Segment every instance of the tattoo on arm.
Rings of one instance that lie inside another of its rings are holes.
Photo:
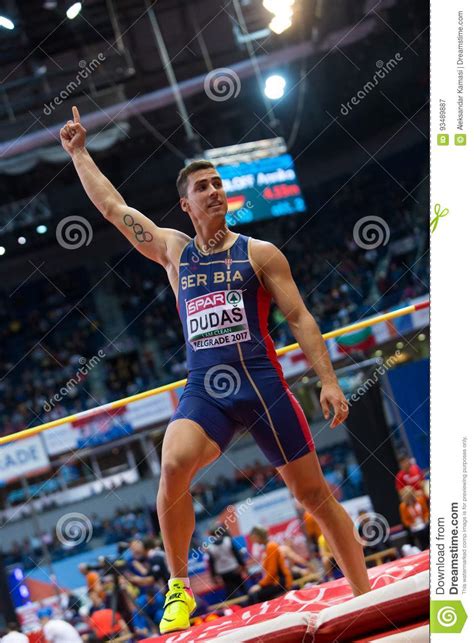
[[[127,227],[132,227],[136,240],[140,243],[147,242],[151,242],[153,239],[153,235],[149,231],[145,231],[142,225],[138,223],[136,223],[132,215],[126,214],[123,219],[124,223]]]

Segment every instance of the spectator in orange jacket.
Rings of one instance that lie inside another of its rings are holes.
[[[93,593],[98,595],[102,600],[105,600],[106,594],[102,581],[99,574],[95,571],[91,571],[86,563],[80,563],[78,567],[80,572],[84,575],[86,582],[87,586],[87,590],[89,595]]]
[[[250,539],[254,542],[265,546],[262,562],[262,567],[263,571],[262,578],[258,583],[250,588],[249,593],[249,601],[251,604],[261,602],[275,597],[291,589],[293,578],[290,570],[287,565],[284,557],[277,542],[269,540],[267,529],[257,526],[250,531]]]
[[[406,486],[401,492],[401,502],[399,507],[402,524],[409,530],[413,543],[422,550],[429,548],[429,510],[424,496],[416,492],[414,488],[410,486]]]

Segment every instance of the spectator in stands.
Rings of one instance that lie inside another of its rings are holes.
[[[89,617],[97,611],[101,610],[106,609],[107,605],[103,597],[101,597],[98,593],[94,592],[89,593],[89,598],[91,602],[91,606],[90,606],[88,611]]]
[[[150,567],[150,569],[155,581],[160,587],[160,589],[164,588],[167,589],[170,575],[166,559],[165,553],[162,547],[162,541],[158,538],[150,538],[150,537],[143,540],[143,544]]]
[[[338,567],[333,554],[323,534],[321,533],[318,539],[318,546],[322,564],[324,569],[325,576],[325,580],[328,581],[334,580],[336,577],[335,573]]]
[[[149,556],[150,549],[147,549],[142,541],[138,540],[133,540],[130,545],[130,550],[132,557],[128,564],[128,566],[125,576],[134,586],[138,588],[139,595],[135,600],[135,605],[142,614],[147,616],[152,623],[159,623],[162,617],[164,602],[164,596],[159,590],[154,569],[157,571],[158,576],[169,573],[163,567],[163,562],[156,557]]]
[[[291,571],[292,576],[294,579],[302,577],[316,571],[315,566],[296,551],[290,538],[287,538],[280,546],[280,550],[284,557],[287,564]]]
[[[297,510],[302,522],[301,521],[302,530],[305,535],[309,551],[311,556],[319,557],[319,546],[318,539],[322,532],[315,518],[307,511],[303,507],[297,500],[296,502]]]
[[[225,600],[230,599],[246,593],[244,582],[244,577],[247,572],[246,565],[240,550],[227,531],[224,525],[217,523],[209,532],[211,541],[207,548],[207,552],[210,575],[215,584],[219,583],[219,576],[223,583],[225,590]]]
[[[430,519],[428,506],[424,495],[415,492],[413,487],[407,486],[402,489],[401,493],[400,514],[403,525],[409,530],[413,544],[423,550],[429,548],[429,519]]]
[[[80,573],[84,575],[87,585],[87,589],[89,596],[96,595],[103,601],[105,598],[105,592],[103,584],[99,574],[97,571],[90,570],[88,565],[85,563],[80,563],[78,566]]]
[[[275,597],[291,589],[293,579],[291,572],[287,565],[278,543],[269,539],[267,530],[263,527],[259,526],[254,526],[250,533],[250,538],[252,541],[265,546],[262,562],[262,577],[260,581],[249,589],[249,604],[261,602]]]
[[[53,611],[51,607],[43,607],[38,612],[38,618],[42,627],[43,637],[47,643],[82,643],[82,638],[71,624],[63,620],[53,618]]]
[[[425,477],[422,470],[416,463],[415,459],[411,458],[407,455],[403,455],[399,460],[400,469],[396,476],[396,488],[399,493],[406,487],[409,486],[416,490],[424,493],[423,485],[425,480]]]
[[[133,612],[130,624],[133,630],[134,635],[139,641],[150,636],[157,633],[158,628],[156,627],[154,623],[150,621],[149,617],[140,609],[135,609]]]
[[[155,582],[152,571],[152,567],[143,542],[139,540],[133,540],[130,544],[131,559],[128,563],[127,571],[125,574],[127,578],[131,583],[139,588],[141,594],[147,593],[149,590],[154,588]]]
[[[131,636],[130,630],[120,613],[114,613],[112,609],[103,609],[94,612],[90,618],[89,623],[93,631],[93,636],[88,638],[91,643],[105,643],[118,637],[124,637]],[[52,640],[64,643],[69,642],[69,639],[62,639],[58,638]]]
[[[4,634],[0,640],[0,643],[29,643],[29,639],[25,634],[18,632],[17,625],[14,623],[9,623],[6,632],[0,632],[0,635]]]
[[[137,623],[140,616],[142,621],[140,625],[142,629],[146,626],[151,627],[159,624],[163,616],[165,599],[163,594],[154,592],[153,590],[148,590],[147,593],[138,596],[135,603],[137,609],[134,613],[134,622]]]

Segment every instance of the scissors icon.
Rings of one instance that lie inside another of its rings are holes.
[[[432,232],[433,234],[437,227],[440,218],[444,217],[449,213],[449,209],[445,208],[441,211],[441,206],[439,203],[435,204],[434,209],[435,217],[431,220],[430,224],[431,234]]]

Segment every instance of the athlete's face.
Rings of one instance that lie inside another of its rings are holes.
[[[200,222],[205,222],[206,219],[224,218],[228,208],[226,195],[223,186],[221,178],[214,168],[210,168],[196,171],[188,177],[188,183],[187,196],[180,199],[181,208],[190,215],[193,220],[194,218]]]

